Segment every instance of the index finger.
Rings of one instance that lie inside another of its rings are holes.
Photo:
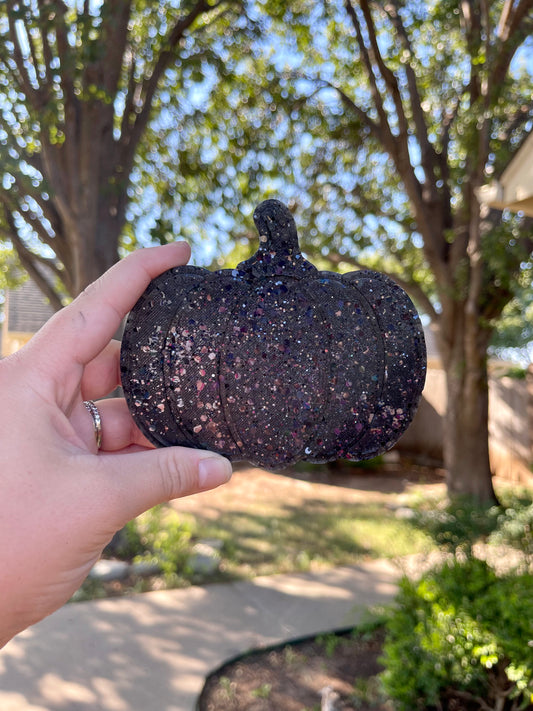
[[[185,242],[179,242],[159,247],[140,249],[118,262],[97,280],[91,284],[69,305],[54,315],[34,338],[38,338],[41,356],[46,356],[48,350],[52,352],[57,372],[61,372],[61,367],[67,367],[73,363],[85,365],[95,358],[109,342],[119,327],[122,320],[134,305],[151,280],[166,270],[178,265],[186,264],[190,255],[190,248]]]

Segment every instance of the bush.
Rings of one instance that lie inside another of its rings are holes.
[[[170,506],[158,505],[127,524],[125,528],[129,554],[136,563],[149,563],[160,567],[168,585],[177,583],[177,578],[185,573],[189,556],[193,531],[191,525],[183,522],[175,511]]]
[[[440,548],[455,555],[460,552],[467,555],[472,555],[472,548],[477,541],[486,539],[495,529],[498,523],[499,506],[493,506],[488,508],[481,506],[474,500],[468,497],[458,497],[442,506],[432,506],[426,509],[422,508],[418,511],[415,521],[419,527],[429,534]]]
[[[533,707],[533,575],[528,573],[499,576],[483,561],[469,557],[461,562],[456,560],[426,574],[416,583],[406,579],[402,581],[396,605],[387,622],[387,634],[382,661],[386,669],[381,678],[386,690],[401,711],[420,709],[481,709],[485,711],[513,711]]]
[[[524,566],[527,571],[533,564],[533,503],[529,500],[514,499],[498,517],[496,530],[492,534],[489,539],[489,543],[501,544],[510,546],[522,552],[524,559]]]

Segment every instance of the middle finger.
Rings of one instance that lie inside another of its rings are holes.
[[[86,400],[92,400],[102,398],[115,390],[120,384],[120,352],[121,344],[118,340],[113,340],[101,351],[102,352],[86,365],[82,376],[81,385],[81,390],[82,398]]]
[[[133,445],[153,449],[153,445],[144,436],[135,424],[128,409],[126,401],[122,398],[108,398],[95,403],[99,411],[102,431],[101,452],[115,452],[129,447]],[[88,424],[94,431],[94,425],[87,411]]]

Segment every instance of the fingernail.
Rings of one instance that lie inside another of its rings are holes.
[[[232,467],[230,461],[224,458],[212,456],[200,460],[198,467],[198,480],[199,488],[203,490],[212,489],[225,483],[231,478],[232,472]]]

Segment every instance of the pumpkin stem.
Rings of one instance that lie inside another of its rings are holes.
[[[256,227],[259,233],[260,245],[260,250],[266,250],[270,252],[287,252],[292,253],[299,252],[298,236],[294,219],[288,208],[281,201],[274,199],[270,199],[263,202],[255,209],[253,217]]]
[[[288,208],[278,200],[270,199],[261,203],[254,212],[254,221],[259,234],[260,245],[258,251],[249,259],[237,265],[236,274],[245,273],[253,278],[261,278],[285,274],[294,278],[300,278],[304,275],[318,271],[311,263],[304,259],[299,248],[297,232],[294,220]]]

